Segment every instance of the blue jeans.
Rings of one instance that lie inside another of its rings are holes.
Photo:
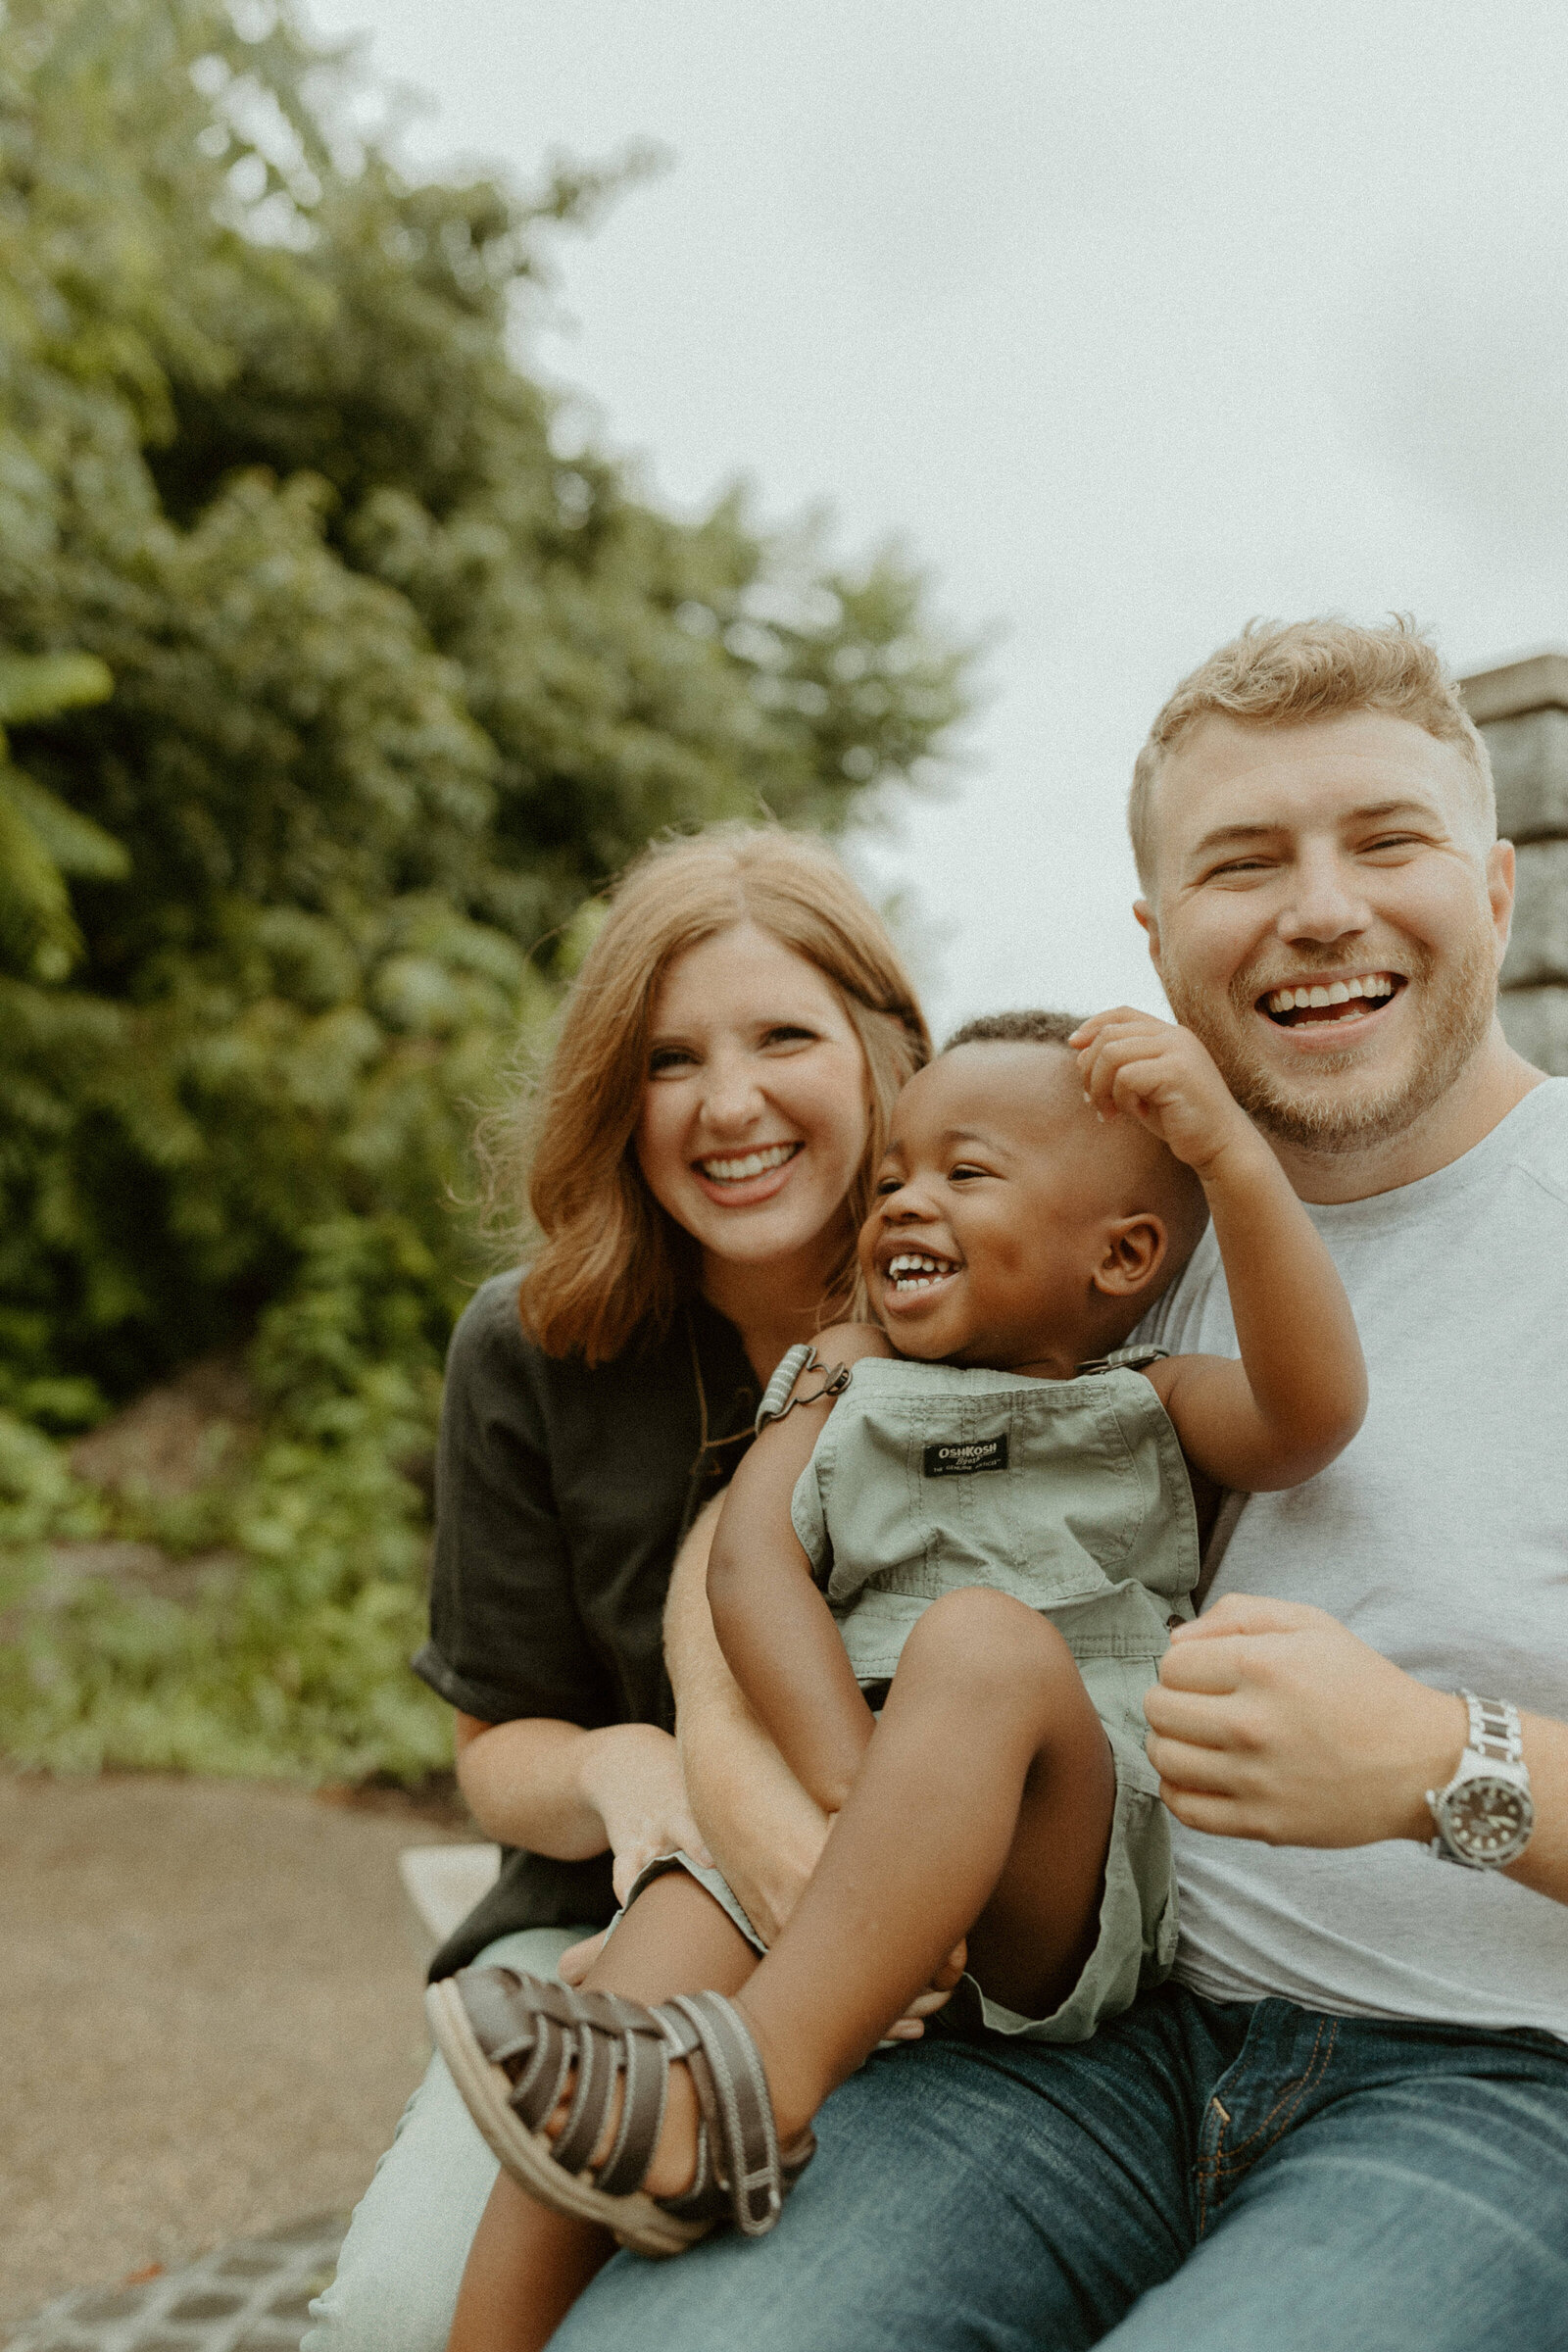
[[[966,2043],[943,2034],[876,2057],[831,2098],[816,2121],[820,2150],[773,2236],[751,2243],[725,2233],[664,2264],[622,2253],[601,2274],[553,2339],[553,2352],[1064,2352],[1099,2343],[1126,2352],[1558,2352],[1568,2349],[1568,2046],[1547,2036],[1332,2018],[1281,2001],[1215,2006],[1169,1984],[1079,2045]]]
[[[314,2325],[305,2335],[302,2352],[444,2352],[468,2249],[499,2170],[437,2053],[413,2097],[353,2219],[333,2281],[311,2307]],[[593,1929],[585,1927],[520,1931],[497,1939],[479,1954],[479,1964],[507,1964],[538,1975],[553,1976],[562,1952]]]

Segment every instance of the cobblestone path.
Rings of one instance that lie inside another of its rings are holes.
[[[231,2241],[182,2270],[118,2288],[82,2290],[55,2301],[9,2337],[6,2352],[297,2352],[308,2319],[308,2302],[331,2279],[348,2216],[329,2215],[303,2222],[266,2237]]]
[[[149,2293],[113,2311],[116,2328],[170,2302],[169,2279],[214,2248],[229,2250],[307,2217],[346,2212],[362,2194],[426,2061],[421,1968],[407,1930],[397,1863],[403,1848],[443,1836],[425,1816],[326,1802],[306,1788],[133,1776],[60,1782],[0,1772],[0,2347],[48,2311],[53,2325],[128,2278],[148,2278]],[[170,2343],[240,2344],[241,2334],[183,2334],[170,2327]],[[106,2331],[80,2340],[142,2348],[142,2334]]]

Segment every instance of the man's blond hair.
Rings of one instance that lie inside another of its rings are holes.
[[[1495,836],[1495,804],[1489,754],[1433,644],[1408,616],[1396,615],[1383,627],[1364,627],[1329,617],[1286,624],[1255,618],[1181,682],[1159,711],[1135,764],[1127,818],[1141,885],[1151,889],[1154,860],[1154,789],[1162,766],[1203,717],[1218,714],[1263,729],[1364,710],[1405,718],[1439,741],[1456,747],[1474,774],[1477,806],[1490,839]]]

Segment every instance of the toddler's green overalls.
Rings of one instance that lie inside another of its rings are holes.
[[[792,1518],[862,1687],[889,1680],[911,1627],[935,1598],[963,1587],[992,1587],[1046,1614],[1066,1638],[1112,1745],[1117,1790],[1098,1942],[1073,1991],[1050,2019],[1026,2020],[968,1987],[968,2017],[995,2031],[1048,2039],[1080,2040],[1167,1972],[1175,1952],[1176,1907],[1166,1817],[1144,1747],[1143,1694],[1154,1679],[1170,1624],[1191,1617],[1200,1547],[1192,1492],[1176,1433],[1151,1382],[1135,1368],[1162,1351],[1137,1348],[1062,1382],[893,1358],[861,1358],[835,1403],[792,1497]],[[758,1422],[778,1412],[807,1353],[792,1350],[776,1371]]]

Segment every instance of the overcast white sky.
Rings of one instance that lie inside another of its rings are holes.
[[[640,457],[651,488],[684,509],[744,474],[773,518],[827,501],[845,553],[899,534],[932,573],[941,609],[962,632],[998,631],[956,795],[906,811],[875,870],[913,894],[922,915],[921,972],[938,1025],[999,1004],[1160,1002],[1128,908],[1135,889],[1120,817],[1130,760],[1174,680],[1250,613],[1417,612],[1460,669],[1568,636],[1568,15],[1560,0],[309,0],[321,32],[367,34],[370,68],[434,101],[404,141],[421,169],[488,163],[532,179],[552,150],[598,158],[641,137],[670,151],[666,175],[625,198],[592,239],[560,242],[566,324],[534,339],[531,361],[593,401],[601,440]]]

